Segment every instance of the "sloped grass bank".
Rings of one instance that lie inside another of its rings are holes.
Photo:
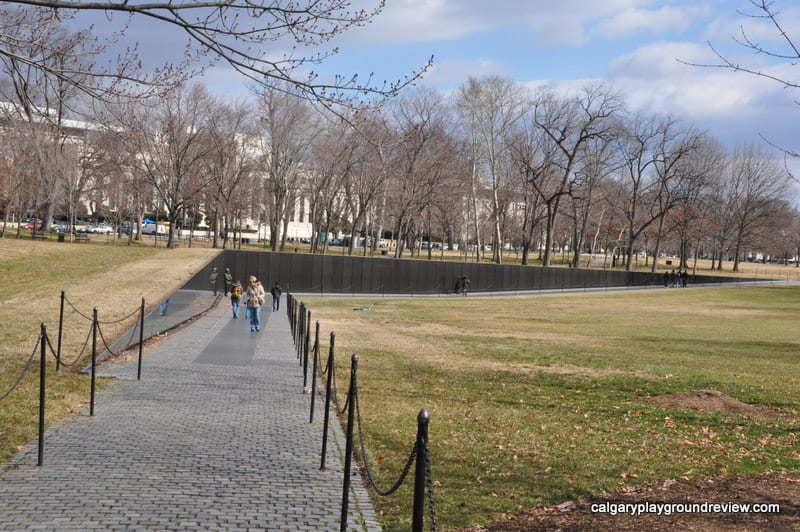
[[[91,316],[93,307],[97,307],[100,320],[114,323],[139,308],[142,296],[150,309],[195,274],[218,250],[196,248],[171,250],[141,246],[82,245],[9,239],[0,239],[0,268],[5,282],[0,283],[0,394],[9,389],[20,375],[36,344],[42,322],[46,323],[52,344],[56,346],[61,291],[64,290],[71,305],[66,305],[62,352],[65,361],[72,362],[81,351],[92,323],[79,314]],[[5,461],[20,447],[36,437],[38,428],[39,354],[37,349],[34,362],[24,379],[11,395],[0,402],[0,461]],[[46,409],[46,424],[51,424],[85,405],[89,396],[89,379],[76,373],[77,368],[64,368],[56,375],[54,358],[48,354]],[[103,326],[103,334],[109,342],[132,325],[132,319]],[[87,350],[84,355],[84,363],[91,352]]]

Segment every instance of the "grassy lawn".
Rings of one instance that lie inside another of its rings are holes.
[[[98,315],[103,322],[116,321],[137,309],[143,296],[147,307],[151,308],[194,275],[218,250],[200,248],[169,250],[147,246],[76,244],[0,238],[0,267],[4,280],[0,286],[0,394],[5,393],[20,375],[36,344],[42,322],[46,322],[53,347],[57,345],[60,298],[62,288],[69,301],[83,314],[91,316],[93,307],[98,307]],[[0,461],[5,461],[20,447],[36,437],[38,424],[39,354],[37,349],[34,363],[19,386],[0,403]],[[48,355],[46,411],[48,425],[87,404],[90,384],[88,378],[75,374],[83,365],[63,369],[56,375],[54,358]],[[65,361],[72,362],[80,352],[92,324],[67,305],[62,350]],[[131,320],[102,326],[105,338],[115,338],[131,325]],[[84,361],[90,354],[88,349]]]
[[[430,412],[430,444],[440,530],[493,522],[506,514],[542,504],[551,505],[636,484],[674,479],[743,474],[800,467],[797,414],[800,407],[800,341],[797,330],[800,317],[800,286],[718,288],[500,298],[405,299],[303,299],[321,325],[322,351],[327,357],[329,332],[336,331],[337,381],[342,395],[349,380],[350,353],[359,353],[359,398],[370,462],[383,490],[395,481],[415,439],[417,414],[423,407]],[[764,410],[765,416],[746,416],[660,407],[651,398],[694,390],[715,390]],[[412,482],[408,479],[397,495],[376,499],[386,530],[409,530]],[[353,310],[371,306],[370,312]]]
[[[517,297],[390,300],[304,299],[322,328],[322,352],[326,354],[329,331],[337,332],[337,380],[343,393],[349,378],[349,353],[358,352],[361,413],[372,466],[384,490],[396,479],[414,441],[417,413],[424,407],[431,415],[430,440],[440,530],[491,522],[510,512],[648,482],[785,469],[798,470],[800,459],[795,432],[800,393],[797,327],[800,310],[800,286],[773,286]],[[172,250],[143,246],[38,242],[0,238],[0,268],[6,280],[0,287],[0,394],[16,380],[34,348],[42,321],[56,334],[60,291],[85,315],[96,305],[105,323],[130,314],[144,297],[149,309],[195,274],[218,250],[198,248]],[[0,462],[37,436],[38,368],[36,364],[13,394],[0,402]],[[709,388],[764,409],[770,416],[752,417],[662,408],[651,397]],[[49,357],[47,422],[52,423],[87,404],[89,380],[69,370],[54,374],[54,362]],[[410,478],[396,495],[376,500],[387,530],[410,529]],[[68,308],[64,338],[65,359],[72,360],[84,343],[90,323]],[[131,324],[123,322],[103,329],[108,338],[119,334]],[[370,312],[352,310],[371,306]]]

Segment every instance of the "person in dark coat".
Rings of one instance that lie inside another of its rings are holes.
[[[217,286],[218,272],[217,267],[213,268],[210,277],[210,282],[212,290],[215,296],[217,295]]]
[[[468,289],[469,284],[471,283],[468,277],[463,273],[457,280],[454,289],[454,293],[458,294],[460,293],[465,296],[467,295]]]
[[[272,296],[272,310],[275,311],[279,310],[281,294],[282,294],[282,290],[277,281],[276,281],[272,287],[270,292]]]

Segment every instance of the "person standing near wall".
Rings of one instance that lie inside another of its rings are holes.
[[[261,283],[255,276],[251,275],[249,278],[249,284],[247,290],[247,305],[250,316],[250,332],[256,332],[260,331],[260,319],[261,307],[265,301],[265,291]]]
[[[216,267],[214,267],[211,272],[210,279],[211,288],[215,296],[217,295],[217,287],[218,271]]]
[[[226,297],[232,289],[233,283],[233,277],[231,272],[229,268],[225,268],[224,276],[225,290],[224,294]]]

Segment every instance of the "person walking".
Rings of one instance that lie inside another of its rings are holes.
[[[224,274],[225,291],[224,295],[227,296],[229,292],[231,292],[233,284],[233,277],[231,272],[229,268],[226,268]]]
[[[237,280],[233,285],[231,289],[231,304],[233,316],[233,319],[238,319],[240,311],[240,304],[243,293],[241,282]]]
[[[462,295],[466,297],[468,293],[469,287],[471,283],[470,279],[464,274],[461,278]]]
[[[282,290],[277,281],[276,281],[271,289],[272,301],[272,310],[275,311],[279,310],[281,294],[282,294]]]
[[[249,278],[249,285],[247,289],[247,306],[250,316],[250,332],[256,332],[260,331],[260,321],[261,307],[265,301],[265,291],[261,282],[253,274]]]
[[[215,296],[217,295],[217,287],[218,271],[216,267],[215,266],[212,270],[210,277],[210,282],[212,290]]]

